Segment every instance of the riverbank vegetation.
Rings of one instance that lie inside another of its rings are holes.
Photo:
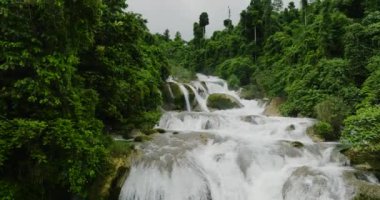
[[[0,199],[70,199],[74,198],[87,199],[88,189],[95,179],[106,172],[111,162],[112,155],[121,153],[120,149],[110,138],[109,133],[129,133],[131,129],[153,127],[159,116],[158,107],[161,103],[160,86],[168,75],[167,60],[157,46],[155,36],[149,33],[144,20],[140,15],[123,11],[127,6],[123,0],[109,1],[94,0],[78,1],[66,0],[44,1],[26,1],[0,0],[1,33],[0,38],[1,49],[0,58]]]

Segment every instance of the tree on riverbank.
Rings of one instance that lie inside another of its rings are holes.
[[[155,38],[148,31],[140,15],[124,12],[126,5],[123,0],[103,2],[99,0],[77,1],[66,0],[48,1],[24,1],[2,0],[0,4],[1,31],[0,42],[2,48],[0,57],[0,199],[70,199],[74,196],[87,197],[87,188],[100,173],[107,167],[110,141],[105,133],[118,131],[125,132],[134,127],[152,127],[157,119],[161,98],[158,87],[168,74],[166,67],[167,61],[155,44]]]

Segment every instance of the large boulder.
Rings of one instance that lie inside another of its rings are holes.
[[[207,101],[207,105],[210,109],[223,110],[227,109],[240,108],[244,106],[239,102],[239,100],[232,96],[227,94],[215,93],[217,94],[212,94],[208,97]]]
[[[358,171],[346,171],[343,176],[345,180],[349,185],[354,187],[354,192],[355,194],[353,199],[356,200],[380,200],[380,185],[375,183],[372,183],[369,179],[370,176],[364,172]]]

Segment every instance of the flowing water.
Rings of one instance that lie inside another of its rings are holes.
[[[143,144],[139,147],[144,156],[134,162],[129,175],[122,189],[119,199],[124,200],[283,200],[347,200],[353,198],[353,188],[347,185],[343,178],[343,172],[351,169],[347,166],[349,161],[335,149],[336,143],[314,143],[306,134],[306,129],[314,124],[314,120],[305,118],[268,117],[262,114],[266,105],[258,101],[240,99],[235,91],[230,91],[225,81],[216,77],[209,77],[198,74],[198,79],[186,85],[176,82],[172,79],[168,80],[180,85],[181,90],[186,98],[186,111],[168,111],[162,117],[157,126],[168,131],[149,142]],[[225,93],[237,98],[243,106],[242,108],[226,110],[212,111],[207,107],[206,101],[208,96],[214,93]],[[188,87],[193,93],[202,112],[191,112]]]

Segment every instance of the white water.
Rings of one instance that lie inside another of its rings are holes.
[[[167,133],[156,137],[153,141],[139,146],[143,154],[141,159],[135,161],[129,176],[122,189],[119,200],[290,200],[347,200],[352,198],[353,189],[346,185],[342,177],[348,160],[334,150],[335,143],[314,143],[305,133],[307,128],[315,122],[311,119],[299,118],[267,117],[263,115],[264,107],[257,101],[240,100],[244,107],[238,109],[224,110],[209,112],[205,103],[209,94],[216,93],[226,93],[238,98],[236,92],[228,90],[226,82],[216,77],[209,77],[202,75],[198,75],[198,80],[191,83],[192,90],[196,92],[196,100],[204,112],[168,112],[163,115],[157,127],[167,129]],[[304,146],[295,147],[293,141],[301,142]]]

